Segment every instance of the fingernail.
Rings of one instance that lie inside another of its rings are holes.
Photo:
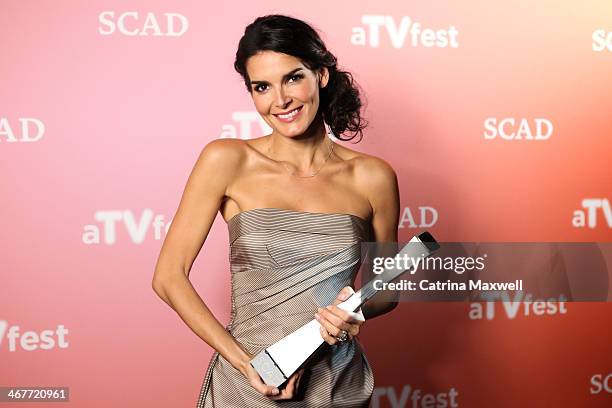
[[[322,308],[318,308],[317,310],[320,314],[321,313],[323,309]]]
[[[316,314],[314,315],[317,320],[320,319],[320,315],[318,313],[314,313]]]
[[[329,310],[333,309],[332,308],[331,305],[328,305],[326,308]]]
[[[279,394],[280,390],[279,392],[279,389],[275,388],[274,390],[273,388],[273,394],[275,395]]]

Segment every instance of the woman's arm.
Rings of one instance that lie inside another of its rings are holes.
[[[374,256],[395,256],[398,250],[397,235],[397,230],[399,219],[399,190],[397,184],[397,178],[392,168],[382,160],[371,156],[363,160],[355,174],[360,183],[361,188],[368,199],[372,208],[372,224],[375,242],[384,243]],[[321,325],[321,336],[328,344],[332,345],[338,342],[337,337],[341,330],[346,330],[350,338],[358,334],[363,321],[357,319],[350,313],[337,307],[338,303],[347,299],[353,291],[351,287],[345,287],[337,296],[332,305],[318,309],[315,318]],[[361,310],[366,320],[387,313],[397,306],[398,292],[380,291],[362,306]]]
[[[382,256],[394,256],[398,250],[399,196],[399,191],[396,173],[390,165],[383,160],[373,157],[369,157],[358,175],[363,182],[362,187],[370,202],[372,209],[372,224],[375,242],[386,243],[382,249],[385,253],[378,254]],[[368,319],[384,314],[394,309],[398,303],[398,291],[381,291],[361,307],[364,317]]]
[[[156,265],[152,283],[153,290],[173,309],[195,334],[216,350],[231,364],[246,376],[251,374],[249,368],[250,355],[220,323],[213,315],[189,281],[189,274],[194,261],[202,247],[226,193],[229,183],[236,175],[240,166],[242,150],[235,140],[215,140],[206,145],[196,163],[189,178],[179,205],[161,249]],[[255,388],[266,395],[272,395],[273,388],[262,383]]]

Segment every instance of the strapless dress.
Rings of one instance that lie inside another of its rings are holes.
[[[371,235],[371,224],[363,218],[348,213],[317,213],[274,208],[258,208],[238,213],[228,221],[231,279],[231,320],[226,328],[253,356],[313,319],[318,307],[330,305],[344,286],[353,286],[360,264],[361,241],[368,241]],[[368,407],[374,387],[373,373],[357,336],[348,342],[332,346],[325,343],[323,347],[307,365],[300,381],[298,393],[292,400],[274,401],[254,390],[244,376],[217,352],[214,353],[207,368],[197,403],[197,408],[210,407]]]

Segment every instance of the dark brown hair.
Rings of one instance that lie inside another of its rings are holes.
[[[248,75],[246,69],[246,63],[249,58],[261,51],[273,51],[293,56],[301,60],[304,65],[314,72],[325,66],[329,72],[329,80],[326,88],[320,88],[320,109],[324,120],[338,139],[348,141],[359,135],[359,141],[364,136],[362,131],[367,125],[360,112],[362,103],[358,86],[350,73],[337,68],[337,59],[327,48],[316,31],[304,21],[284,15],[267,15],[258,18],[252,23],[247,26],[238,46],[234,66],[235,70],[242,76],[248,91],[252,92]],[[344,139],[340,136],[348,132],[352,135]]]

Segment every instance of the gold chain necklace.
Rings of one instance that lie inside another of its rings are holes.
[[[293,176],[301,178],[308,178],[316,176],[321,170],[325,165],[331,156],[331,155],[333,151],[333,144],[334,144],[329,137],[326,137],[326,139],[329,139],[330,143],[329,151],[327,156],[325,160],[318,170],[315,171],[308,175],[302,176],[304,175],[297,175],[295,171],[291,170],[291,168],[287,167],[286,163],[281,161],[281,163],[290,173]]]

